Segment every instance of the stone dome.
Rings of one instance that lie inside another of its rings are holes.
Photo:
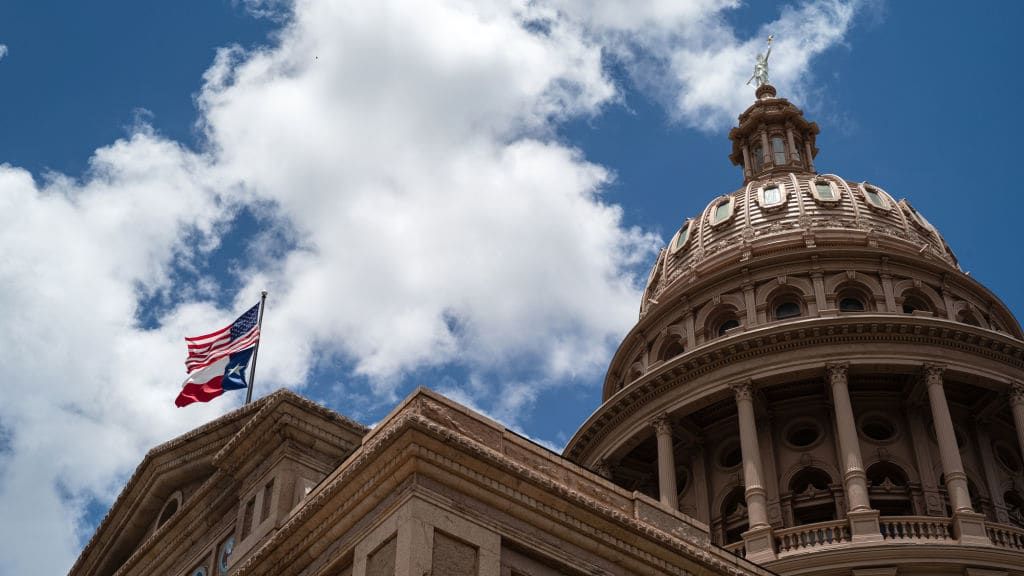
[[[821,247],[846,248],[861,253],[889,254],[899,252],[914,258],[929,260],[953,270],[959,270],[956,258],[936,228],[905,199],[897,200],[878,185],[847,180],[835,175],[799,171],[773,174],[764,178],[748,181],[744,187],[713,199],[699,214],[687,219],[661,252],[650,274],[641,307],[641,317],[676,283],[686,283],[698,267],[741,263],[752,259]]]
[[[711,200],[700,213],[687,217],[657,258],[649,276],[638,319],[613,356],[605,379],[602,403],[568,442],[564,454],[625,489],[643,493],[707,525],[713,542],[782,574],[844,574],[870,556],[881,574],[907,574],[962,573],[966,565],[995,570],[1024,566],[1024,335],[1018,322],[997,296],[964,271],[940,234],[907,200],[898,200],[881,186],[815,171],[817,126],[767,84],[730,133],[732,162],[743,169],[743,186]],[[919,555],[905,553],[912,542]]]

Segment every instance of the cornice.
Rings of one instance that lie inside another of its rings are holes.
[[[785,351],[840,344],[881,343],[907,343],[963,351],[1001,364],[1019,374],[1024,373],[1024,342],[1001,333],[942,319],[890,314],[856,313],[828,317],[806,318],[791,323],[764,325],[748,331],[716,339],[665,363],[617,392],[593,413],[569,442],[563,454],[575,462],[584,463],[590,455],[589,450],[613,429],[642,408],[669,391],[699,377],[736,363],[762,357],[770,357]]]
[[[690,519],[664,511],[683,532],[669,534],[636,517],[637,495],[631,494],[588,471],[554,456],[536,455],[546,462],[538,467],[515,459],[510,454],[512,444],[527,450],[526,443],[505,430],[494,430],[490,422],[478,419],[470,423],[444,405],[440,412],[432,398],[425,396],[403,404],[405,409],[389,418],[352,457],[324,482],[278,532],[259,547],[234,573],[241,576],[250,574],[296,572],[302,569],[297,563],[311,558],[306,551],[312,542],[321,542],[332,533],[345,531],[344,525],[358,521],[354,509],[364,503],[364,496],[371,491],[379,491],[382,477],[393,483],[401,479],[401,473],[415,474],[414,460],[426,462],[464,478],[494,494],[516,501],[522,508],[545,516],[575,531],[588,534],[617,549],[626,548],[643,559],[648,553],[637,543],[623,542],[583,524],[564,508],[568,503],[660,544],[697,562],[724,574],[742,574],[757,569],[751,565],[740,568],[732,555],[710,545],[705,534],[689,526]],[[572,472],[572,479],[587,485],[590,491],[612,494],[627,504],[622,510],[567,485],[562,474],[557,479],[539,471],[547,467],[567,469]],[[444,451],[432,449],[415,439],[413,431],[424,434],[440,443]],[[452,450],[471,455],[471,461],[488,467],[470,466],[444,453]],[[496,469],[518,478],[518,483],[497,480],[488,470]],[[499,442],[493,442],[493,432],[499,433]],[[400,454],[386,454],[395,449]]]

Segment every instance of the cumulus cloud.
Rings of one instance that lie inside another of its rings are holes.
[[[0,60],[2,60],[8,53],[8,49],[7,45],[4,44],[0,44]]]
[[[810,67],[812,59],[832,47],[842,44],[862,4],[861,0],[827,0],[807,1],[795,6],[784,6],[778,18],[761,26],[752,37],[740,37],[727,19],[729,12],[741,6],[739,0],[701,0],[690,2],[675,2],[668,0],[617,1],[591,0],[553,0],[564,13],[580,21],[588,33],[624,62],[630,77],[641,87],[661,100],[672,115],[687,125],[706,130],[726,129],[749,103],[750,90],[740,89],[751,75],[755,54],[765,51],[767,35],[775,34],[775,42],[769,61],[771,82],[786,96],[798,101],[804,97],[813,78]]]
[[[156,134],[141,115],[127,137],[97,151],[86,175],[34,177],[18,167],[0,165],[0,366],[4,366],[0,423],[0,574],[65,572],[92,526],[81,524],[86,502],[109,503],[146,449],[231,407],[228,402],[172,409],[183,358],[181,335],[226,323],[265,287],[272,293],[260,361],[261,385],[303,387],[316,363],[335,358],[380,402],[391,402],[417,370],[455,366],[467,377],[444,385],[449,392],[513,425],[544,390],[580,376],[600,375],[617,340],[634,320],[640,295],[634,265],[649,260],[660,241],[654,234],[622,225],[622,209],[603,200],[600,192],[615,176],[552,136],[564,119],[595,115],[621,99],[622,88],[610,80],[602,59],[611,52],[622,58],[638,84],[665,97],[671,111],[690,124],[707,127],[750,96],[740,85],[758,39],[737,39],[722,17],[736,2],[615,2],[486,0],[250,2],[252,10],[290,11],[272,45],[249,51],[230,46],[217,53],[197,98],[202,150],[187,149]],[[814,55],[842,39],[849,5],[831,0],[786,10],[770,27],[780,38],[774,78],[796,85]],[[196,279],[242,209],[257,214],[262,228],[249,234],[246,269],[218,273],[214,282]],[[802,46],[803,56],[781,54],[784,41]],[[223,286],[232,278],[245,278],[241,287]]]

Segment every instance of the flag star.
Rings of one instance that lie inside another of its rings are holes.
[[[243,365],[239,364],[238,365],[232,366],[229,370],[227,375],[230,377],[230,376],[239,375],[243,368]]]

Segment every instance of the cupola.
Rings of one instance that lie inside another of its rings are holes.
[[[784,98],[777,97],[775,88],[768,83],[757,87],[755,102],[739,116],[738,125],[730,131],[729,137],[732,142],[731,163],[743,167],[744,183],[784,173],[814,173],[813,159],[818,151],[815,145],[815,138],[819,131],[818,125],[805,119],[801,110]]]

